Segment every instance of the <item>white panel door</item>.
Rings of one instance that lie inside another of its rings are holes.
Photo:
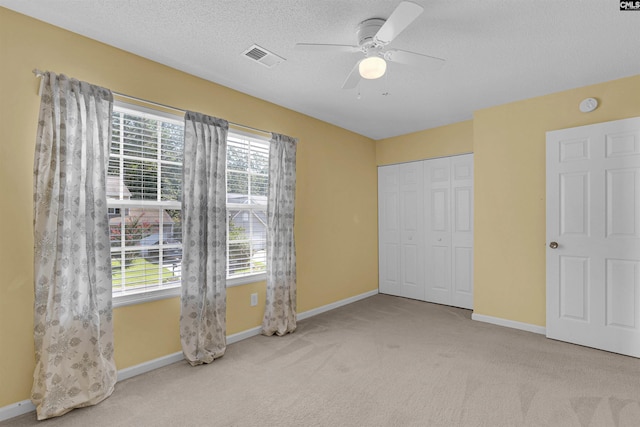
[[[378,212],[379,224],[379,291],[386,294],[401,295],[401,273],[400,216],[399,165],[392,165],[378,168]]]
[[[424,199],[425,239],[425,296],[426,301],[448,305],[452,305],[451,255],[451,163],[449,158],[439,158],[424,161],[425,194]]]
[[[546,329],[548,337],[640,358],[640,117],[556,131],[547,133],[547,300]]]
[[[459,307],[473,309],[473,154],[451,157],[451,160],[451,247],[451,257],[452,263],[451,267],[452,305]]]
[[[425,192],[424,207],[425,229],[425,300],[432,302],[473,309],[473,154],[428,160],[424,161],[424,172]]]
[[[399,165],[400,216],[401,214],[400,224],[401,282],[401,296],[409,298],[424,300],[424,278],[423,251],[422,192],[423,162],[412,162]]]
[[[424,268],[422,264],[423,252],[422,195],[422,161],[403,164],[386,166],[378,168],[379,244],[379,291],[383,293],[417,299],[424,300]]]

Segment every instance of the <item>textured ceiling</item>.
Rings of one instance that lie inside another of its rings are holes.
[[[357,53],[312,52],[293,50],[296,42],[346,44],[356,44],[355,29],[359,22],[372,17],[387,18],[400,1],[384,0],[157,0],[153,1],[133,0],[0,0],[0,5],[200,77],[283,106],[375,139],[389,137],[470,119],[474,110],[640,73],[640,11],[619,11],[619,0],[412,0],[426,9],[418,19],[393,41],[391,47],[444,58],[448,61],[439,72],[424,72],[397,64],[390,64],[386,77],[373,81],[361,81],[359,89],[341,90],[341,84],[361,55]],[[287,59],[273,68],[267,68],[244,57],[241,53],[255,43]]]

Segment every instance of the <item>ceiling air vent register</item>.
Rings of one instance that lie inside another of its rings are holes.
[[[259,63],[267,68],[271,68],[276,65],[285,60],[285,59],[259,46],[254,44],[243,52],[243,56],[254,61]]]

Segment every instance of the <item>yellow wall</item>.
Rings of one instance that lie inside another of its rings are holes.
[[[476,111],[473,119],[475,176],[474,293],[474,313],[544,326],[546,309],[545,288],[545,152],[546,131],[561,129],[626,118],[640,116],[640,75]],[[580,101],[588,97],[598,98],[601,107],[590,113],[581,113],[578,108]]]
[[[32,166],[39,105],[37,93],[38,81],[31,72],[34,68],[50,70],[106,87],[118,92],[223,118],[230,121],[299,138],[297,161],[296,226],[298,266],[298,311],[302,312],[377,288],[377,213],[375,145],[372,140],[275,105],[203,80],[4,9],[0,8],[0,191],[4,200],[0,215],[0,222],[3,226],[0,252],[0,407],[29,398],[34,363],[33,344],[33,309]],[[115,356],[118,370],[181,350],[178,332],[179,305],[178,297],[154,302],[114,309]],[[259,326],[262,317],[265,287],[264,282],[228,288],[228,335]],[[255,291],[259,294],[259,307],[250,307],[249,295]]]
[[[473,152],[473,121],[470,120],[453,124],[377,141],[376,146],[376,160],[378,165],[384,165],[468,153]]]

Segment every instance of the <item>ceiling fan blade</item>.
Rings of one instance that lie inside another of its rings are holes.
[[[350,89],[355,88],[358,84],[361,78],[359,71],[359,65],[360,61],[358,61],[344,82],[342,86],[342,89]]]
[[[391,42],[396,37],[420,15],[423,12],[424,8],[412,2],[404,1],[399,4],[376,34],[373,39],[379,43],[385,45]]]
[[[446,61],[444,59],[412,52],[394,49],[385,51],[384,57],[387,61],[403,64],[419,67],[424,70],[431,71],[436,71],[440,70]]]
[[[302,43],[298,43],[294,46],[296,50],[317,51],[333,51],[354,52],[358,52],[362,49],[358,46],[348,45],[326,44]]]

